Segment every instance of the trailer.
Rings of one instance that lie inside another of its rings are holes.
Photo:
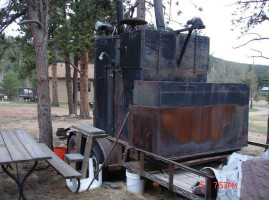
[[[35,88],[19,88],[19,97],[23,99],[25,101],[37,101],[37,88],[33,87]]]
[[[106,35],[98,37],[95,42],[94,107],[94,122],[93,127],[89,125],[74,125],[69,128],[67,145],[69,153],[79,153],[93,157],[94,166],[99,166],[101,163],[110,171],[126,168],[181,195],[191,199],[208,199],[216,197],[215,176],[210,171],[202,169],[204,166],[219,167],[219,162],[223,162],[232,153],[248,145],[249,84],[221,83],[207,83],[207,75],[209,60],[209,37],[192,34],[193,30],[205,28],[200,18],[194,18],[189,21],[187,28],[171,32],[165,31],[162,26],[162,13],[157,13],[157,30],[135,29],[136,26],[146,24],[144,20],[132,19],[123,19],[122,8],[122,2],[117,0],[117,34],[114,34],[115,30],[110,25],[98,22],[96,27],[99,31],[103,30]],[[204,184],[204,191],[202,195],[193,192],[193,186]],[[98,132],[102,134],[88,143],[88,139]],[[124,32],[123,25],[131,25],[131,31]],[[95,167],[97,175],[99,170]],[[81,146],[75,146],[79,142]],[[103,137],[104,133],[108,137]]]

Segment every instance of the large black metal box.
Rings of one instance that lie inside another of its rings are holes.
[[[163,108],[185,106],[191,107],[196,106],[221,105],[248,105],[249,101],[249,85],[245,84],[229,83],[196,83],[192,82],[188,83],[180,82],[156,81],[140,81],[136,80],[134,84],[133,101],[135,105],[147,106]]]
[[[192,35],[185,51],[182,62],[178,66],[178,60],[184,44],[187,35],[182,33],[168,32],[163,32],[152,30],[143,29],[132,32],[121,34],[120,55],[120,65],[122,69],[129,69],[127,73],[136,73],[136,80],[154,80],[171,81],[194,82],[206,82],[209,58],[209,38],[204,36]]]

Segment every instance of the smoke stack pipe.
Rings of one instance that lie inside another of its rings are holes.
[[[123,5],[122,0],[117,0],[116,3],[117,17],[117,22],[119,22],[119,21],[124,19],[123,14]]]
[[[124,19],[123,10],[123,4],[122,0],[117,0],[116,2],[117,18],[117,23],[119,24],[119,20],[120,21]],[[123,25],[119,25],[118,26],[118,34],[121,34],[123,31]]]
[[[156,22],[157,30],[161,30],[164,31],[165,29],[164,18],[163,11],[163,7],[162,0],[154,0],[154,6],[155,14]]]

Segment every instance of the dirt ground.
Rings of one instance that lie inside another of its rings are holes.
[[[66,186],[65,181],[62,177],[55,172],[51,167],[45,170],[34,171],[26,181],[24,190],[25,196],[29,199],[41,200],[42,199],[65,199],[69,200],[77,199],[81,200],[92,199],[92,200],[103,199],[131,200],[136,199],[184,199],[184,198],[176,194],[170,192],[166,189],[161,187],[157,188],[152,187],[150,182],[146,186],[146,192],[142,195],[135,194],[127,191],[124,181],[120,178],[115,179],[116,183],[120,185],[122,189],[115,190],[106,188],[102,186],[98,189],[82,193],[76,195],[71,193]],[[0,102],[0,130],[23,129],[27,130],[32,136],[32,137],[38,141],[38,134],[37,111],[36,104],[32,103],[4,103]],[[66,128],[76,124],[91,124],[93,123],[92,119],[87,120],[69,116],[67,105],[56,108],[52,108],[52,122],[54,134],[54,146],[65,146],[66,144],[58,139],[55,134],[57,128]],[[14,181],[0,170],[0,200],[17,199],[17,186]],[[260,155],[265,149],[252,146],[250,146],[241,150],[241,153],[251,155]],[[266,135],[262,134],[249,132],[249,140],[258,142],[265,143],[266,139]],[[255,112],[250,112],[250,115],[263,115],[268,114],[267,108],[264,108]],[[20,166],[23,169],[29,168],[32,163],[26,163]],[[38,164],[40,167],[46,165],[46,162]],[[124,173],[120,175],[124,178]],[[26,170],[22,170],[24,174]]]

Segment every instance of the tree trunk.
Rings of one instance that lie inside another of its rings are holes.
[[[88,118],[90,117],[89,112],[88,94],[88,51],[85,51],[82,56],[81,72],[85,75],[81,75],[80,82],[80,117],[84,118]]]
[[[253,61],[252,69],[251,82],[251,92],[250,90],[251,93],[250,98],[251,96],[250,109],[254,108],[253,107],[253,103],[254,89],[254,83],[255,79],[254,74],[254,58]]]
[[[33,20],[41,23],[40,24],[36,23],[30,23],[30,28],[32,35],[34,43],[36,63],[37,73],[37,84],[38,104],[37,108],[38,112],[39,136],[39,141],[46,144],[52,149],[53,149],[52,125],[51,120],[51,116],[50,95],[49,90],[48,67],[47,49],[48,35],[49,11],[49,0],[39,1],[27,0],[28,9],[27,10],[27,16],[29,20]]]
[[[69,60],[70,60],[70,56],[68,52],[66,52],[65,55],[66,59],[65,61],[66,77],[66,83],[67,93],[68,101],[69,115],[71,114],[75,114],[75,113],[73,109],[73,100],[72,85],[71,70]]]
[[[267,126],[267,139],[266,144],[269,144],[269,111],[268,109],[268,113]]]
[[[77,111],[78,97],[78,73],[75,69],[73,75],[73,106],[74,114],[77,115]],[[76,56],[74,60],[74,64],[77,68],[78,66],[78,62],[79,60]]]
[[[59,107],[58,94],[57,79],[57,64],[53,64],[52,67],[52,96],[53,94],[52,102],[52,106],[57,107]],[[56,57],[56,49],[53,49],[53,52]]]

